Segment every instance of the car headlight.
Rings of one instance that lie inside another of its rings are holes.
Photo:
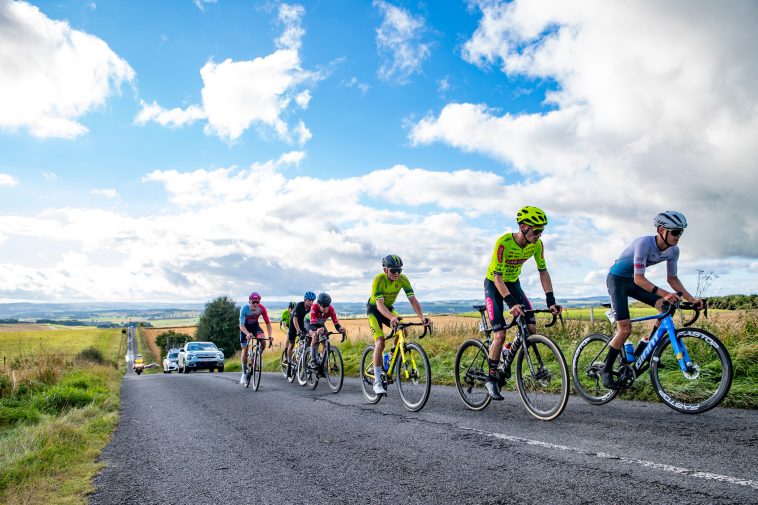
[[[220,353],[217,354],[217,358],[219,359],[223,359],[224,358],[223,353],[218,352]]]
[[[188,355],[188,359],[190,360],[194,360],[196,356],[194,353],[189,353]]]

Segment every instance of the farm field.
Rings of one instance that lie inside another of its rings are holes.
[[[16,357],[27,357],[41,354],[54,353],[67,357],[72,356],[89,347],[94,347],[101,351],[105,358],[119,362],[118,352],[122,334],[120,329],[104,329],[89,327],[76,327],[37,325],[27,325],[4,325],[0,333],[0,358],[12,359]]]

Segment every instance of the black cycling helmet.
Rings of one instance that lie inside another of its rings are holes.
[[[290,310],[295,308],[295,303],[291,301],[291,303],[290,301],[288,307]]]
[[[323,292],[318,295],[317,302],[320,306],[325,307],[329,306],[331,303],[331,298],[329,294]]]
[[[382,263],[383,268],[401,268],[403,265],[403,261],[399,256],[395,255],[388,255],[383,258]]]

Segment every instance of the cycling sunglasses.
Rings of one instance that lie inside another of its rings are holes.
[[[260,303],[260,301],[250,301],[250,304],[255,305],[259,305]]]
[[[388,271],[392,274],[399,274],[402,272],[402,268],[389,268]]]
[[[672,230],[668,230],[670,234],[676,237],[677,237],[681,236],[684,230],[682,229],[676,229]]]
[[[544,232],[544,228],[531,228],[532,232],[536,235],[542,234]]]

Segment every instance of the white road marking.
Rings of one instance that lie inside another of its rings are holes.
[[[476,433],[487,437],[494,438],[511,442],[540,447],[604,459],[611,459],[636,466],[641,466],[702,479],[712,480],[749,487],[758,490],[758,481],[737,478],[730,476],[699,471],[651,461],[612,455],[607,453],[589,451],[573,447],[556,444],[497,433],[490,432],[466,427],[459,427],[463,430]]]

